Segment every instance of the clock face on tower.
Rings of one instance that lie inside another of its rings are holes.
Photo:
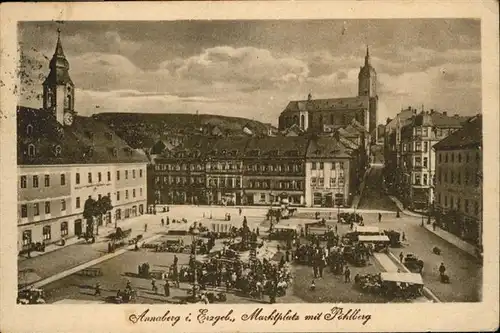
[[[70,112],[65,112],[64,115],[64,124],[68,126],[72,125],[73,121],[73,114]]]

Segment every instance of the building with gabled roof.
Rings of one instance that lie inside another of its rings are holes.
[[[459,129],[434,145],[433,149],[436,155],[436,173],[434,214],[437,224],[445,230],[454,234],[470,243],[480,247],[482,243],[482,197],[483,174],[482,151],[483,144],[482,133],[482,116],[478,115],[472,118]]]
[[[306,155],[305,172],[306,177],[305,184],[305,202],[307,206],[341,207],[350,204],[353,196],[357,192],[358,180],[357,149],[352,149],[343,144],[338,136],[321,136],[310,139]]]
[[[64,54],[59,33],[55,51],[49,65],[49,73],[43,84],[43,107],[40,109],[17,107],[17,129],[18,197],[18,250],[23,253],[32,251],[35,243],[50,244],[85,233],[89,234],[97,232],[99,225],[110,225],[119,226],[122,220],[142,214],[146,211],[146,167],[148,160],[146,154],[130,147],[110,128],[91,117],[79,116],[76,111],[75,86],[69,75],[69,63]],[[86,221],[83,217],[84,204],[88,198],[98,200],[105,196],[109,197],[113,208],[102,217]]]
[[[300,100],[290,101],[282,112],[279,117],[279,129],[282,131],[295,124],[304,131],[323,132],[331,132],[336,129],[350,124],[353,119],[365,127],[369,134],[374,133],[371,138],[374,143],[377,138],[377,109],[378,105],[377,84],[377,74],[370,61],[369,49],[367,47],[364,66],[360,68],[358,79],[358,96],[354,97],[333,98],[321,99],[313,99],[310,93],[306,100]]]

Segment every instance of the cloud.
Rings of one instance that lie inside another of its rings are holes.
[[[180,53],[170,59],[164,59],[147,68],[138,65],[125,53],[137,51],[146,44],[125,39],[117,31],[108,31],[90,40],[84,33],[65,38],[65,43],[84,45],[106,44],[102,51],[82,52],[66,52],[70,65],[70,74],[78,89],[76,99],[78,111],[83,114],[99,112],[197,112],[244,116],[275,123],[279,114],[290,100],[305,99],[309,91],[317,98],[356,96],[359,67],[364,64],[362,56],[354,57],[348,52],[343,55],[335,55],[326,49],[307,52],[276,53],[269,49],[247,46],[222,45],[205,48],[183,58]],[[440,51],[418,46],[407,48],[393,46],[385,49],[377,48],[370,49],[372,64],[377,70],[379,82],[378,88],[380,108],[379,120],[397,113],[401,106],[428,104],[442,109],[477,110],[480,105],[481,71],[479,50],[455,48]],[[34,81],[31,88],[40,94],[43,77],[48,74],[48,61],[43,54],[52,54],[45,49],[35,51],[25,47],[25,55],[36,65],[30,70]],[[22,98],[21,102],[28,106],[39,107],[40,101]]]

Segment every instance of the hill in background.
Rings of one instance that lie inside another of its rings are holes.
[[[155,142],[177,136],[194,135],[221,136],[242,136],[251,134],[259,136],[263,135],[267,135],[270,129],[275,129],[272,125],[244,118],[204,114],[160,114],[138,113],[102,113],[93,115],[93,118],[104,123],[111,128],[124,140],[133,148],[150,148]],[[245,126],[248,130],[244,131]]]

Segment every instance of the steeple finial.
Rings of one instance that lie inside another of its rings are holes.
[[[369,65],[370,61],[369,48],[368,44],[366,47],[365,63],[365,65]]]
[[[54,55],[56,56],[65,57],[63,50],[61,41],[60,36],[61,30],[59,26],[57,29],[57,40],[56,47]]]

